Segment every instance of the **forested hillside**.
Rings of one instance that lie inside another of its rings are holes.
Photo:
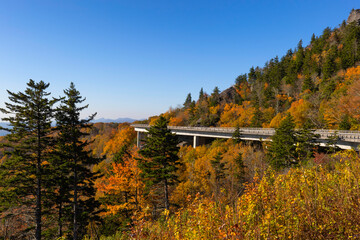
[[[189,94],[181,108],[171,109],[160,116],[151,117],[145,122],[156,128],[164,117],[170,125],[241,127],[274,127],[278,129],[271,143],[259,145],[243,142],[236,137],[227,141],[215,141],[211,144],[194,149],[190,146],[181,147],[178,154],[181,165],[176,171],[177,181],[170,189],[170,211],[164,208],[161,185],[148,185],[144,177],[139,152],[130,148],[120,161],[115,157],[111,167],[105,167],[106,176],[98,183],[100,195],[106,208],[105,218],[108,225],[117,226],[118,231],[114,236],[108,228],[102,229],[103,235],[113,235],[105,239],[261,239],[273,238],[284,239],[343,239],[355,237],[359,228],[359,215],[350,213],[359,211],[358,186],[359,156],[353,151],[339,151],[334,144],[322,149],[313,144],[315,137],[310,128],[346,129],[359,130],[360,119],[358,114],[360,82],[360,26],[355,22],[348,24],[344,22],[336,29],[326,28],[321,36],[313,35],[309,45],[304,47],[301,40],[295,50],[290,50],[281,58],[276,57],[270,60],[262,67],[252,67],[248,73],[240,75],[233,86],[221,92],[216,86],[210,95],[201,89],[197,101]]]
[[[216,86],[211,95],[200,90],[199,97],[195,102],[189,93],[182,108],[171,109],[160,117],[155,116],[146,121],[156,128],[164,118],[172,125],[243,127],[274,127],[278,129],[271,144],[254,144],[243,142],[235,137],[227,141],[218,140],[208,145],[194,149],[190,146],[180,147],[178,155],[180,164],[176,171],[177,183],[170,187],[170,210],[164,207],[162,184],[156,183],[148,184],[149,176],[144,177],[141,151],[123,144],[117,145],[118,154],[114,155],[112,163],[101,165],[104,176],[97,184],[98,194],[106,210],[104,217],[106,224],[102,225],[101,232],[110,239],[257,239],[268,238],[313,239],[333,239],[353,237],[359,227],[359,215],[349,213],[358,210],[358,155],[353,151],[339,152],[334,146],[322,149],[312,144],[316,137],[309,128],[359,129],[360,119],[357,112],[360,101],[358,94],[360,83],[360,26],[355,23],[348,24],[344,22],[339,28],[333,29],[326,28],[320,37],[313,36],[310,44],[303,48],[301,40],[295,50],[290,50],[284,57],[272,59],[262,67],[252,67],[250,72],[239,76],[232,87],[221,92]],[[112,229],[119,229],[114,236]]]
[[[289,50],[285,56],[273,58],[262,67],[252,67],[248,73],[240,75],[233,86],[221,92],[216,86],[210,95],[201,89],[197,101],[188,95],[183,106],[142,122],[151,124],[140,148],[136,147],[136,133],[129,123],[91,123],[96,114],[80,120],[80,112],[88,107],[73,83],[64,91],[65,97],[51,99],[47,83],[30,80],[25,92],[9,92],[9,102],[1,111],[7,116],[1,120],[10,122],[8,134],[0,138],[0,239],[81,239],[86,240],[155,239],[359,239],[360,219],[360,156],[355,150],[340,151],[337,147],[337,135],[328,138],[328,145],[321,147],[316,144],[317,137],[313,128],[351,129],[360,131],[360,27],[358,22],[344,23],[334,29],[326,28],[321,36],[313,36],[309,46],[302,46],[301,40],[295,50]],[[237,127],[231,140],[219,139],[199,147],[180,146],[178,138],[168,129],[168,125],[213,126]],[[275,133],[268,142],[242,141],[240,127],[276,127]]]
[[[294,117],[297,127],[301,127],[307,121],[311,123],[314,128],[341,129],[345,130],[350,129],[356,130],[360,129],[358,106],[360,102],[358,94],[360,87],[360,61],[360,27],[357,21],[347,24],[345,21],[336,29],[326,28],[320,36],[312,35],[309,46],[303,46],[301,39],[296,48],[288,50],[284,56],[280,57],[276,56],[265,63],[263,67],[252,67],[248,73],[242,74],[237,77],[233,86],[221,92],[216,86],[211,94],[206,93],[201,89],[197,100],[190,95],[187,96],[182,108],[171,109],[163,115],[170,121],[170,125],[213,126],[233,127],[237,125],[241,127],[277,127],[288,112]],[[156,117],[148,119],[150,123]]]

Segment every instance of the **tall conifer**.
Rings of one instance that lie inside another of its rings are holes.
[[[183,104],[185,109],[189,108],[192,102],[192,99],[191,94],[190,92],[187,96],[186,100],[185,100],[184,104]]]
[[[169,186],[173,184],[177,181],[177,177],[176,173],[179,163],[177,154],[179,150],[177,136],[170,131],[167,127],[168,121],[162,116],[156,121],[155,125],[150,127],[148,131],[148,135],[145,141],[144,147],[139,152],[145,159],[140,159],[140,167],[143,173],[142,176],[147,187],[150,187],[159,183],[163,184],[164,190],[164,198],[165,208],[169,211]]]
[[[71,168],[68,181],[71,189],[71,193],[73,228],[73,240],[81,239],[85,232],[84,230],[91,220],[98,220],[97,214],[100,203],[95,198],[95,193],[94,182],[99,175],[91,171],[91,166],[98,163],[101,159],[90,156],[92,152],[85,149],[91,143],[83,138],[88,135],[84,130],[92,127],[91,122],[96,114],[91,115],[88,119],[80,119],[80,112],[88,107],[88,105],[82,106],[77,106],[85,101],[85,100],[75,88],[72,82],[69,89],[64,90],[66,98],[61,101],[61,105],[56,113],[57,126],[59,133],[59,138],[57,147],[60,154],[64,161],[71,163]]]
[[[239,124],[236,124],[234,131],[232,135],[232,139],[234,142],[235,143],[240,143],[241,141],[242,133],[240,129]]]
[[[6,109],[0,109],[3,113],[9,115],[1,120],[9,122],[10,128],[6,129],[9,133],[6,137],[8,144],[11,150],[6,153],[10,156],[0,167],[0,193],[1,205],[10,207],[15,205],[26,206],[33,209],[35,222],[35,239],[40,240],[42,236],[42,227],[43,201],[42,196],[45,192],[43,179],[48,165],[49,155],[53,141],[51,123],[53,115],[53,106],[59,99],[51,99],[46,98],[51,94],[46,91],[50,84],[42,81],[37,83],[31,79],[27,84],[26,92],[20,92],[16,93],[8,91],[10,103],[6,103]],[[33,229],[30,225],[28,229]]]
[[[269,163],[275,168],[278,169],[289,166],[296,163],[296,137],[295,124],[292,117],[289,113],[286,118],[281,122],[279,128],[276,129],[275,134],[271,137],[272,141],[269,145],[267,155]]]

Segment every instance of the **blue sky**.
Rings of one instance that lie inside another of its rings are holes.
[[[231,86],[238,75],[247,72],[251,66],[261,66],[272,57],[284,55],[289,48],[295,48],[299,40],[303,39],[305,46],[309,41],[312,34],[320,35],[327,26],[334,28],[347,18],[351,8],[360,8],[360,2],[356,0],[311,0],[276,0],[270,1],[242,0],[123,0],[0,0],[0,108],[8,101],[6,90],[15,91],[23,91],[30,78],[36,81],[42,80],[50,83],[49,91],[58,97],[73,81],[90,106],[84,113],[84,117],[94,112],[98,113],[97,118],[116,118],[121,117],[144,118],[164,112],[183,103],[189,92],[196,99],[201,87],[210,94],[216,85],[222,90]]]

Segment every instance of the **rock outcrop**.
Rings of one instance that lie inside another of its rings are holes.
[[[235,102],[236,97],[237,93],[233,85],[232,87],[231,87],[227,89],[226,89],[220,93],[219,97],[220,101],[220,103],[231,103]]]
[[[360,9],[353,9],[350,14],[347,20],[347,24],[354,22],[355,22],[360,25]]]

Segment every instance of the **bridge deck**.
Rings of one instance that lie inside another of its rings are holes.
[[[235,128],[227,127],[199,127],[177,126],[169,126],[168,128],[174,133],[178,135],[189,136],[220,138],[231,138]],[[360,141],[360,131],[329,130],[325,129],[317,129],[314,133],[320,135],[319,139],[325,141],[337,134],[338,140],[338,145],[342,148],[347,149],[352,148],[356,148]],[[253,140],[257,141],[261,140],[265,140],[269,138],[275,134],[275,129],[271,128],[240,128],[241,134],[245,140]],[[146,132],[150,125],[144,124],[134,124],[130,125],[133,126],[137,132]]]

